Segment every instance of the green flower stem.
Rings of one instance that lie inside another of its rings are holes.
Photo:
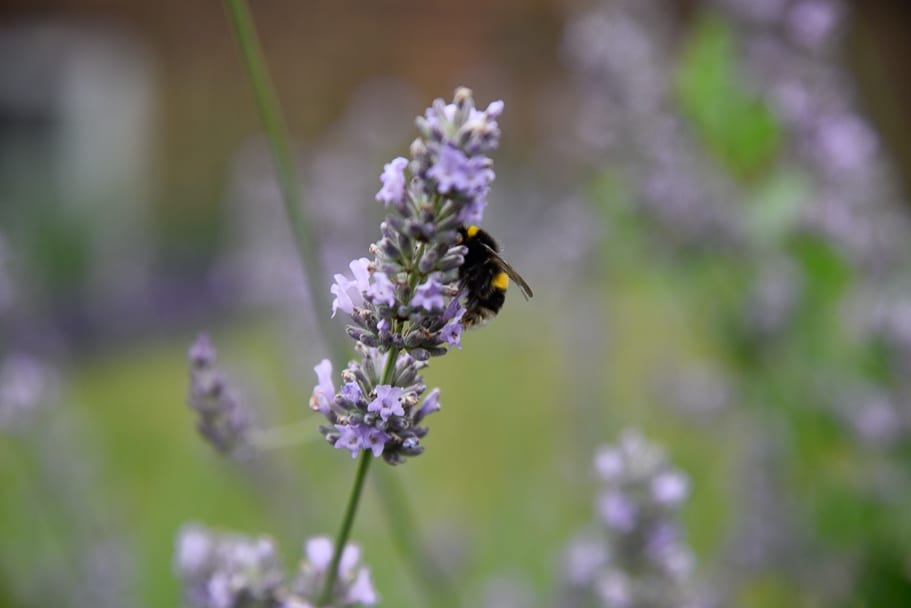
[[[302,199],[285,125],[278,100],[266,69],[260,44],[246,0],[225,0],[227,9],[254,94],[257,111],[268,141],[282,193],[282,197],[286,213],[291,226],[293,238],[298,255],[303,267],[314,318],[322,339],[333,355],[332,360],[339,362],[347,360],[347,350],[328,328],[323,320],[330,308],[330,303],[324,286],[318,282],[323,273],[320,261],[318,241],[300,206]]]
[[[369,465],[373,457],[369,450],[363,450],[341,527],[333,549],[333,554],[324,588],[320,598],[319,605],[327,605],[331,601],[333,588],[337,578],[339,565],[344,548],[348,541]],[[399,353],[398,349],[394,348],[389,351],[380,384],[389,384]]]
[[[372,453],[368,450],[364,450],[361,455],[351,492],[341,527],[334,546],[332,560],[330,564],[324,588],[319,601],[319,606],[329,606],[332,598],[332,593],[337,577],[340,562],[344,547],[347,543],[353,523],[368,469],[373,457]]]

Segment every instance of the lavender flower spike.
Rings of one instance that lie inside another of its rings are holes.
[[[218,608],[236,606],[269,605],[283,594],[281,588],[284,581],[284,574],[274,542],[266,537],[252,538],[237,534],[216,533],[196,524],[190,524],[183,527],[179,533],[176,545],[174,567],[182,583],[185,604],[192,608]]]
[[[252,415],[228,384],[226,377],[216,366],[217,360],[217,351],[206,334],[200,334],[196,341],[189,350],[190,378],[188,405],[199,414],[197,427],[201,435],[222,453],[238,455],[249,446],[249,433],[252,428]]]
[[[187,524],[180,530],[175,548],[174,567],[182,583],[184,602],[189,608],[231,608],[235,607],[316,608],[319,594],[331,562],[333,542],[325,537],[312,538],[305,543],[305,559],[293,577],[287,578],[274,541],[265,536],[253,538],[238,534],[217,532],[196,524]],[[346,544],[338,570],[339,574],[329,606],[339,608],[376,605],[380,598],[373,585],[369,569],[360,563],[360,549],[356,544]]]
[[[312,408],[321,412],[329,422],[320,429],[329,444],[355,455],[367,450],[394,465],[423,452],[421,441],[429,430],[419,424],[438,407],[439,390],[434,389],[419,406],[427,388],[419,372],[431,357],[445,355],[452,347],[461,348],[464,309],[459,302],[458,273],[466,252],[458,229],[467,222],[479,225],[495,175],[487,153],[498,147],[500,131],[496,120],[504,108],[501,101],[491,103],[485,110],[476,110],[470,89],[459,88],[450,104],[437,99],[416,122],[420,135],[411,145],[411,159],[397,158],[385,165],[376,197],[389,212],[380,226],[381,238],[369,248],[374,259],[361,258],[350,263],[352,277],[338,273],[330,290],[334,296],[332,315],[342,312],[349,318],[347,333],[354,341],[359,360],[349,362],[341,374],[341,393],[335,393],[327,361],[316,367],[318,382],[310,402]]]
[[[594,533],[580,534],[568,547],[565,554],[561,606],[585,606],[594,605],[614,607],[641,606],[668,608],[690,605],[694,595],[689,579],[693,559],[676,519],[676,513],[689,494],[689,480],[685,474],[671,467],[659,447],[646,441],[637,431],[629,430],[623,433],[617,445],[600,447],[594,461],[595,471],[603,486],[596,504],[598,530]]]

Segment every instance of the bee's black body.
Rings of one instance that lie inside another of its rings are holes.
[[[460,288],[466,295],[464,323],[469,326],[485,322],[497,314],[504,304],[510,276],[517,281],[526,297],[532,296],[531,290],[525,282],[498,254],[499,248],[495,240],[486,232],[475,226],[459,228],[462,239],[462,243],[467,249],[463,263],[459,269]]]

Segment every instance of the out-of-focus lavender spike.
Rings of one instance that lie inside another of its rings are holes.
[[[49,367],[36,358],[26,354],[12,352],[0,361],[0,431],[25,428],[38,412],[52,404],[56,400],[59,381],[55,372]]]
[[[653,608],[677,608],[696,605],[691,577],[694,560],[677,519],[677,513],[689,496],[690,484],[687,476],[669,464],[662,450],[634,430],[626,430],[615,445],[605,445],[598,449],[594,461],[595,472],[602,485],[596,504],[596,524],[570,542],[564,553],[559,606],[569,608],[595,606],[614,608],[647,606]]]
[[[175,546],[174,569],[182,584],[182,595],[188,608],[315,608],[332,555],[332,541],[324,537],[312,538],[305,543],[305,558],[291,577],[287,577],[274,542],[266,536],[252,537],[239,534],[214,531],[198,524],[187,524],[179,531]],[[373,585],[369,569],[360,562],[360,548],[350,543],[343,554],[334,593],[328,606],[338,608],[375,605],[380,599]]]
[[[208,335],[201,333],[188,352],[190,378],[188,394],[188,406],[198,413],[197,427],[201,435],[220,452],[227,454],[240,455],[250,448],[249,434],[253,427],[252,413],[240,399],[230,385],[224,373],[216,367],[217,361],[217,352]]]

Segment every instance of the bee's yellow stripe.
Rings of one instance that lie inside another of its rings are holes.
[[[502,291],[507,291],[509,284],[509,279],[508,275],[504,272],[499,272],[492,278],[491,285],[495,288]]]
[[[471,225],[466,228],[466,232],[469,238],[472,238],[476,236],[480,229],[477,225]]]

